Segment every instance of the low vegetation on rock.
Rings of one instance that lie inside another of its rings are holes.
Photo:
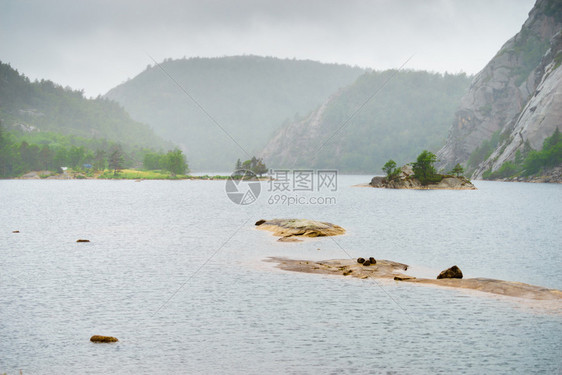
[[[417,158],[415,162],[406,165],[400,168],[396,168],[396,163],[391,159],[383,166],[382,170],[386,173],[386,177],[375,177],[371,180],[370,186],[380,188],[407,189],[447,189],[462,190],[467,189],[472,190],[476,189],[472,183],[465,177],[461,174],[465,171],[459,163],[447,174],[441,174],[436,171],[435,164],[437,160],[434,153],[424,150]]]

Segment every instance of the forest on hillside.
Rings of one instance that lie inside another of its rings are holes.
[[[281,131],[287,136],[271,142],[264,150],[268,164],[277,167],[297,167],[336,168],[341,171],[353,173],[380,173],[380,168],[390,157],[401,165],[414,159],[420,149],[436,151],[444,144],[460,99],[467,89],[472,79],[465,74],[443,74],[420,71],[390,71],[370,72],[363,75],[353,84],[327,102],[319,120],[312,114],[307,119],[289,123]]]
[[[284,121],[300,117],[311,111],[340,89],[352,83],[365,71],[361,68],[335,64],[324,64],[319,62],[251,56],[235,56],[216,58],[195,58],[174,60],[168,59],[158,65],[150,66],[136,77],[108,92],[106,97],[118,101],[135,119],[151,125],[158,134],[179,144],[188,156],[195,170],[231,170],[233,161],[245,153],[252,154],[261,149],[273,133]]]
[[[171,143],[155,135],[149,126],[132,120],[128,113],[117,103],[100,96],[94,99],[85,98],[82,91],[63,87],[48,80],[32,81],[8,64],[0,62],[0,119],[7,130],[19,133],[46,132],[53,132],[65,135],[72,135],[85,138],[100,139],[131,145],[150,147],[158,149],[171,147]]]

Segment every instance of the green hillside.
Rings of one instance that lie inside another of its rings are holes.
[[[24,133],[47,132],[92,139],[105,140],[121,143],[125,145],[151,147],[157,149],[168,148],[172,145],[156,135],[147,125],[134,121],[120,105],[110,100],[100,97],[93,99],[84,98],[82,91],[78,91],[62,87],[48,80],[31,81],[8,64],[0,62],[0,119],[6,130],[17,133]]]
[[[418,151],[426,149],[436,151],[444,144],[459,101],[472,80],[464,74],[443,74],[420,71],[388,71],[365,73],[354,83],[325,103],[322,108],[301,120],[286,124],[271,140],[262,153],[267,164],[274,167],[297,167],[336,168],[344,172],[382,173],[381,168],[390,157],[401,165],[415,160]],[[362,104],[380,89],[378,93],[348,121]]]
[[[181,85],[236,141],[250,156],[260,149],[284,121],[309,112],[318,106],[339,89],[352,83],[365,70],[348,66],[315,62],[251,56],[216,58],[196,58],[164,61],[160,66],[149,67],[135,78],[111,90],[106,96],[121,103],[133,118],[151,125],[158,134],[179,144],[184,150],[194,170],[232,170],[234,161],[240,158],[249,158],[167,75]]]

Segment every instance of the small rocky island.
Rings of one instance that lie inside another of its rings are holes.
[[[402,189],[437,189],[460,190],[476,190],[476,187],[467,178],[463,176],[464,168],[459,164],[446,174],[438,173],[435,167],[437,160],[436,155],[424,149],[418,156],[416,161],[398,168],[395,161],[389,160],[382,168],[386,175],[385,177],[381,177],[377,176],[372,179],[368,186],[379,188]]]
[[[402,189],[437,189],[460,190],[476,190],[476,187],[465,176],[442,175],[441,180],[434,182],[430,182],[424,185],[415,175],[413,169],[410,165],[406,165],[401,168],[399,173],[394,178],[390,179],[388,177],[378,176],[373,177],[368,186],[379,188]]]
[[[405,274],[409,266],[405,264],[387,260],[369,258],[325,260],[324,261],[298,260],[283,258],[271,257],[265,261],[276,263],[278,268],[289,271],[353,277],[361,279],[387,279],[404,282],[455,288],[470,289],[493,294],[536,300],[553,300],[562,301],[562,291],[523,283],[485,278],[472,278],[464,279],[459,267],[455,266],[441,272],[435,279],[419,278]]]
[[[296,242],[300,241],[297,237],[316,237],[340,235],[345,233],[345,229],[335,224],[305,219],[281,219],[263,220],[263,219],[256,222],[255,224],[258,229],[272,231],[274,236],[282,237],[277,241],[284,242]]]

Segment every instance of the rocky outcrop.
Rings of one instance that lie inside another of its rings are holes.
[[[551,135],[562,118],[562,68],[560,70],[562,17],[562,2],[553,0],[537,0],[520,32],[508,41],[482,71],[476,75],[467,94],[462,99],[446,144],[437,154],[440,161],[439,167],[448,170],[458,163],[466,163],[473,151],[498,131],[501,135],[502,141],[492,155],[478,165],[471,178],[479,178],[488,169],[497,170],[505,161],[514,159],[517,151],[522,149],[527,142],[533,149],[540,149],[545,138]]]
[[[460,279],[464,278],[462,272],[458,266],[455,265],[441,272],[437,277],[437,279],[441,279],[454,278]]]
[[[466,177],[444,176],[440,182],[424,185],[415,177],[411,166],[407,165],[402,167],[401,172],[396,178],[389,180],[385,177],[377,176],[373,177],[369,185],[376,188],[403,189],[433,189],[456,190],[476,190],[476,188]]]
[[[473,174],[479,179],[486,170],[496,171],[507,161],[514,160],[518,151],[523,152],[529,145],[532,149],[540,150],[545,139],[553,134],[557,127],[562,128],[562,69],[560,65],[562,58],[562,30],[552,38],[551,47],[543,59],[541,65],[535,69],[534,74],[538,77],[543,76],[534,93],[530,98],[519,115],[510,123],[506,126],[502,133],[504,139],[486,161],[481,164]]]
[[[341,172],[365,172],[372,171],[373,166],[384,165],[390,155],[399,160],[410,160],[416,156],[414,147],[401,147],[414,144],[420,149],[429,148],[445,136],[458,102],[468,87],[470,79],[464,75],[442,75],[437,73],[387,70],[369,72],[359,77],[356,82],[335,92],[327,101],[311,113],[287,122],[275,132],[260,153],[269,166],[275,168],[294,168],[337,169]],[[376,95],[387,81],[388,85],[383,94]]]
[[[267,220],[256,228],[273,232],[273,236],[278,236],[284,238],[283,242],[294,242],[287,239],[295,236],[312,237],[331,236],[340,235],[345,233],[345,229],[337,225],[330,223],[304,219],[275,219],[271,220]]]
[[[307,260],[298,260],[282,258],[270,258],[265,261],[276,262],[278,268],[289,271],[319,274],[346,276],[362,279],[386,279],[423,285],[428,285],[476,290],[482,292],[534,300],[549,300],[562,305],[562,291],[554,289],[549,289],[538,286],[515,282],[484,278],[471,278],[467,279],[455,278],[429,279],[416,277],[402,273],[409,267],[404,264],[387,260],[379,260],[376,265],[365,267],[353,259],[344,259],[317,261]]]

